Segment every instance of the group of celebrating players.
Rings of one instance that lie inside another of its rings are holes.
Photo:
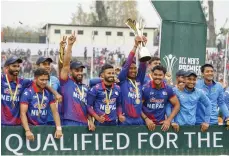
[[[71,61],[72,55],[72,48],[76,40],[75,32],[68,39],[64,37],[60,46],[65,48],[63,58],[59,63],[59,78],[50,75],[50,65],[53,59],[46,57],[39,57],[36,63],[38,67],[35,71],[33,79],[22,79],[18,77],[20,67],[21,59],[14,56],[7,59],[4,66],[4,70],[1,79],[1,126],[14,126],[21,125],[24,127],[26,138],[30,140],[34,140],[34,136],[29,126],[44,125],[56,125],[55,137],[59,139],[63,135],[61,125],[76,126],[88,126],[89,130],[95,131],[96,126],[113,126],[117,125],[121,126],[130,125],[146,125],[149,130],[154,130],[157,125],[161,125],[162,131],[167,131],[171,125],[177,133],[181,125],[200,125],[202,131],[206,131],[210,125],[218,125],[218,120],[219,110],[221,111],[224,124],[229,127],[229,90],[225,92],[220,83],[213,81],[214,75],[214,70],[212,65],[206,64],[201,67],[202,79],[197,80],[197,74],[193,71],[187,71],[179,70],[176,74],[176,83],[173,87],[165,78],[166,73],[166,68],[160,65],[160,59],[153,56],[149,62],[140,62],[139,67],[136,66],[135,54],[138,47],[141,42],[147,42],[146,37],[142,36],[135,37],[134,45],[122,67],[120,73],[116,75],[113,65],[106,64],[102,67],[98,78],[90,80],[90,85],[88,86],[82,83],[84,65],[79,61]],[[147,65],[150,72],[146,75]]]

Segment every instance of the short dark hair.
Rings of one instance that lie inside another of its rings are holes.
[[[36,77],[44,75],[48,75],[48,79],[50,76],[48,72],[47,70],[46,72],[46,70],[42,68],[39,68],[35,70],[34,73],[34,77]]]
[[[114,67],[113,66],[109,64],[104,64],[106,65],[103,65],[101,69],[101,73],[102,73],[107,69],[113,69]]]
[[[214,69],[213,65],[209,64],[205,64],[201,66],[201,73],[204,73],[205,68],[208,67],[212,68],[214,71]]]
[[[159,65],[155,66],[152,70],[153,73],[156,69],[157,70],[163,71],[163,72],[165,75],[167,71],[165,67],[161,65]]]
[[[151,64],[153,61],[157,61],[161,59],[158,57],[153,57],[155,56],[151,57],[151,58],[148,63]]]

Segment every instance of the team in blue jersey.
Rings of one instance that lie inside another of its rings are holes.
[[[30,129],[30,126],[45,125],[56,125],[55,137],[59,138],[63,135],[61,125],[76,126],[87,126],[89,130],[94,131],[97,126],[109,126],[142,125],[146,125],[149,130],[154,130],[157,125],[161,125],[162,131],[168,131],[171,125],[178,132],[181,125],[200,125],[202,131],[206,131],[210,125],[218,125],[219,109],[222,113],[224,124],[229,128],[229,89],[224,90],[220,84],[213,80],[214,74],[214,69],[212,65],[206,64],[201,67],[202,79],[197,80],[197,74],[193,71],[189,71],[179,70],[176,74],[176,85],[172,86],[167,84],[165,80],[166,70],[160,63],[160,59],[154,56],[148,63],[144,62],[140,62],[137,68],[136,63],[135,54],[138,47],[141,42],[147,42],[146,37],[142,36],[135,37],[134,45],[121,69],[118,73],[112,65],[106,64],[102,67],[98,78],[91,79],[89,85],[83,84],[83,71],[85,67],[81,61],[71,61],[72,57],[72,47],[76,40],[75,33],[68,38],[68,43],[63,58],[61,67],[59,70],[59,77],[50,76],[50,65],[53,59],[46,57],[39,57],[36,63],[38,67],[34,74],[34,79],[23,79],[18,77],[22,60],[14,56],[7,59],[4,66],[4,72],[1,76],[1,125],[6,126],[15,126],[22,125],[25,130],[26,138],[30,140],[34,140],[34,136]]]

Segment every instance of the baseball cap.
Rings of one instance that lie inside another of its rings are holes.
[[[42,57],[39,57],[36,63],[38,66],[41,62],[42,63],[46,61],[49,61],[50,63],[54,61],[50,58],[48,57],[40,56]]]
[[[184,75],[186,77],[190,77],[188,76],[195,75],[193,76],[197,77],[197,75],[194,71],[190,70],[186,71]]]
[[[79,67],[85,68],[85,67],[82,62],[78,61],[73,61],[75,62],[71,62],[70,67],[70,69],[80,68]]]
[[[179,70],[176,72],[176,76],[184,76],[185,74],[185,72],[182,68],[181,70]]]
[[[13,57],[9,57],[6,61],[4,65],[5,66],[7,66],[16,62],[21,63],[23,62],[22,59],[21,59],[16,56],[11,56]]]

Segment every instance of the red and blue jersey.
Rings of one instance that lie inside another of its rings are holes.
[[[86,100],[86,96],[88,91],[88,87],[86,85],[79,82],[76,82],[72,77],[68,77],[68,79],[66,80],[61,80],[60,78],[61,91],[62,97],[63,95],[62,109],[63,115],[63,119],[75,121],[85,123],[87,123],[87,111],[86,104],[87,104]],[[82,93],[82,89],[84,90],[84,94],[82,98],[81,95],[81,93],[78,92],[77,85]]]
[[[166,105],[173,96],[176,96],[173,90],[170,86],[167,86],[163,81],[160,89],[157,89],[153,80],[144,85],[143,90],[143,105],[142,110],[145,115],[156,124],[158,124],[162,121],[165,120]]]
[[[9,79],[9,75],[8,77],[9,83],[14,94],[17,85],[18,83],[18,89],[16,95],[15,101],[14,102],[15,106],[12,105],[12,99],[10,94],[10,90],[5,75],[1,75],[1,124],[4,125],[19,125],[21,124],[20,113],[20,107],[19,103],[20,97],[25,88],[26,88],[32,84],[32,80],[18,78],[16,82]]]
[[[152,76],[150,74],[150,73],[146,75],[144,80],[144,84],[146,84],[150,81],[152,80]]]
[[[49,108],[50,110],[50,105],[53,104],[55,104],[55,101],[53,97],[53,94],[48,91],[49,90],[44,89],[44,90],[39,92],[38,88],[36,86],[34,82],[31,87],[25,89],[22,95],[20,100],[20,104],[24,104],[28,105],[28,109],[27,113],[28,123],[32,125],[44,125],[47,123],[48,113]],[[39,108],[39,103],[41,106],[40,111]],[[44,98],[43,95],[43,91],[44,93]],[[38,95],[39,101],[37,98]],[[43,98],[43,102],[42,104],[42,100]]]
[[[122,114],[121,103],[121,93],[119,85],[113,84],[111,88],[109,89],[106,88],[104,82],[101,82],[93,87],[88,91],[87,98],[87,108],[89,113],[93,116],[96,114],[99,116],[104,115],[105,114],[104,118],[105,116],[105,121],[116,121],[117,119],[117,115]],[[106,100],[106,92],[107,90],[107,95],[110,95],[109,106],[110,110],[110,114],[106,114],[105,113],[105,106],[107,105]],[[111,95],[110,94],[110,92],[112,92]]]
[[[120,82],[119,84],[122,92],[122,110],[126,117],[137,118],[141,117],[142,107],[142,88],[144,81],[146,70],[146,63],[141,62],[139,65],[138,72],[136,79],[136,84],[138,88],[138,92],[137,94],[135,88],[128,78],[127,76],[128,76],[129,69],[133,61],[135,53],[131,51],[126,62],[122,68],[122,69],[118,77],[118,78]],[[140,103],[136,103],[136,101],[137,97],[140,101]]]

